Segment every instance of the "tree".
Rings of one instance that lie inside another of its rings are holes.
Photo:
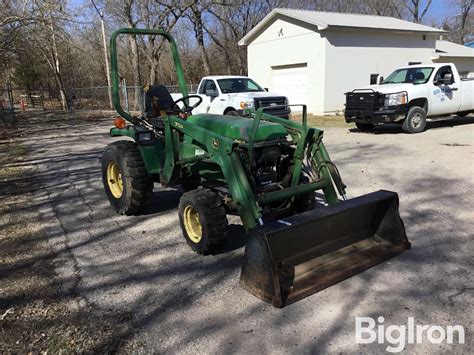
[[[423,10],[422,0],[408,0],[407,3],[406,7],[412,17],[412,21],[416,23],[421,23],[426,14],[431,6],[432,0],[427,0]]]

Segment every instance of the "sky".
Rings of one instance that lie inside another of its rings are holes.
[[[452,16],[456,15],[457,9],[453,5],[453,0],[432,0],[432,3],[427,13],[423,22],[428,25],[435,23],[440,23],[448,16]],[[74,7],[86,4],[90,4],[90,0],[70,0],[70,2]],[[421,8],[425,8],[424,7],[428,0],[421,0],[422,4]]]
[[[456,8],[452,4],[452,0],[433,0],[429,10],[426,16],[428,20],[427,23],[432,22],[429,20],[435,20],[439,23],[448,16],[452,16],[456,15]],[[426,2],[426,0],[423,2],[423,6]]]

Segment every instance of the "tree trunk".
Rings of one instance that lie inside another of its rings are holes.
[[[132,56],[133,78],[133,84],[135,87],[134,102],[133,109],[138,111],[139,106],[139,102],[141,98],[141,89],[140,70],[139,61],[138,48],[137,39],[135,35],[131,35],[129,40],[131,49]]]
[[[194,3],[191,8],[193,15],[193,22],[195,35],[201,55],[201,58],[203,63],[204,75],[210,75],[210,66],[209,61],[204,43],[204,33],[202,19],[202,13]]]
[[[63,110],[65,111],[69,108],[67,102],[67,98],[66,93],[61,75],[60,64],[59,54],[58,53],[55,32],[54,27],[52,21],[50,27],[51,31],[52,53],[55,79],[59,89],[61,105]]]

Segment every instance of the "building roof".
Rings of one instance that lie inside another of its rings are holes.
[[[375,29],[391,31],[417,32],[424,33],[437,33],[441,34],[446,32],[445,30],[410,22],[392,17],[369,15],[327,12],[303,10],[275,8],[260,22],[239,41],[239,45],[247,45],[262,28],[275,19],[278,15],[285,16],[316,26],[319,32],[328,28],[341,27],[369,29]]]
[[[441,57],[474,57],[474,49],[466,46],[457,44],[449,41],[441,40],[436,40],[436,54]]]

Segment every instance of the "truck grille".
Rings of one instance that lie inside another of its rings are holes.
[[[262,107],[264,108],[264,112],[273,115],[287,118],[289,114],[289,107],[282,107],[286,105],[286,97],[266,97],[264,98],[255,98],[255,110]]]
[[[383,106],[383,95],[377,92],[371,91],[359,91],[357,92],[350,92],[346,93],[346,112],[350,112],[352,114],[360,114],[371,113],[379,107]]]

